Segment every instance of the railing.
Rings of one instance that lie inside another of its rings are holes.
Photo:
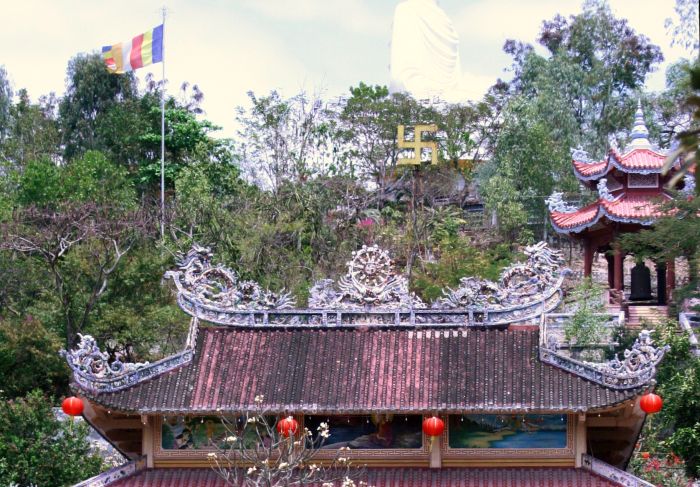
[[[484,327],[502,327],[512,324],[538,320],[541,314],[550,312],[560,304],[562,297],[560,286],[554,286],[553,290],[545,295],[543,299],[522,305],[505,308],[479,308],[475,307],[448,309],[385,309],[379,308],[357,309],[288,309],[248,310],[224,309],[202,303],[190,294],[178,293],[178,303],[185,312],[194,317],[217,324],[252,328],[259,327],[321,327],[326,328],[349,327],[385,327],[389,326],[418,328],[422,326],[431,327],[461,327],[465,326]]]
[[[695,332],[695,328],[700,328],[700,314],[683,312],[679,314],[679,323],[682,330],[688,332],[691,350],[695,356],[700,358],[700,347],[697,336]]]
[[[625,487],[655,487],[654,485],[639,478],[629,473],[612,466],[587,454],[582,454],[582,467],[604,478],[617,483]]]
[[[102,487],[111,485],[117,481],[134,474],[146,468],[146,456],[141,456],[135,460],[111,469],[89,479],[74,485],[73,487]]]

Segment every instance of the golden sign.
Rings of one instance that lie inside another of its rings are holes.
[[[430,154],[430,163],[434,165],[437,164],[437,140],[426,141],[422,138],[424,132],[437,132],[437,124],[430,124],[428,125],[417,125],[413,126],[414,132],[413,140],[406,140],[405,131],[406,125],[398,125],[398,148],[402,150],[412,149],[414,154],[412,158],[399,157],[397,164],[402,165],[421,165],[422,151],[429,148]]]

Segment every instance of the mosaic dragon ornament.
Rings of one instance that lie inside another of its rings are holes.
[[[493,311],[516,307],[526,307],[532,305],[538,305],[550,298],[552,294],[560,289],[562,280],[566,272],[561,267],[563,260],[561,252],[553,250],[544,242],[539,243],[525,248],[525,253],[528,258],[526,262],[513,264],[503,270],[498,283],[484,279],[472,277],[461,278],[459,288],[443,291],[444,296],[434,304],[435,308],[449,309],[464,308],[488,308]]]
[[[165,277],[173,279],[177,288],[181,304],[183,299],[189,303],[208,306],[213,309],[220,309],[224,311],[235,310],[286,309],[294,307],[295,303],[293,298],[287,293],[275,293],[260,286],[257,282],[245,280],[241,281],[235,271],[220,264],[213,266],[211,260],[213,256],[210,248],[194,244],[187,254],[181,257],[178,264],[179,270],[166,272]]]
[[[670,347],[666,346],[659,348],[654,346],[650,331],[642,330],[632,347],[624,351],[624,359],[620,360],[618,356],[607,362],[599,363],[579,361],[558,353],[558,344],[556,340],[548,340],[546,346],[540,348],[540,358],[545,362],[610,388],[624,390],[648,385],[656,374],[656,367]]]
[[[353,252],[353,259],[347,263],[347,272],[338,282],[336,287],[333,280],[325,279],[316,282],[310,291],[309,307],[317,309],[364,309],[372,307],[387,309],[427,308],[424,302],[408,290],[408,281],[404,276],[398,275],[394,272],[394,264],[388,252],[374,245],[372,246],[363,246],[360,250]]]
[[[109,354],[100,350],[95,339],[89,335],[77,334],[80,339],[77,348],[69,351],[61,350],[61,355],[65,357],[69,365],[73,370],[95,379],[110,379],[122,376],[147,366],[149,362],[139,363],[134,363],[122,362],[118,357],[110,363],[109,360]]]

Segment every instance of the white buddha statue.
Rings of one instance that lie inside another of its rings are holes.
[[[418,99],[437,97],[450,101],[466,101],[467,96],[464,86],[459,53],[459,37],[450,19],[434,0],[405,0],[397,5],[394,14],[391,50],[390,72],[391,76],[390,92],[407,92]]]

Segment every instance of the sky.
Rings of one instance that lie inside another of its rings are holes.
[[[234,137],[236,106],[248,106],[247,92],[252,90],[259,96],[276,89],[284,96],[292,96],[302,91],[331,98],[348,93],[348,88],[361,82],[389,85],[389,45],[393,13],[398,0],[124,0],[115,3],[97,0],[0,0],[3,24],[0,34],[0,64],[5,66],[14,89],[27,88],[33,100],[52,91],[61,96],[65,89],[66,68],[69,59],[78,53],[96,51],[102,46],[124,41],[161,23],[161,10],[164,5],[167,11],[164,39],[165,69],[169,92],[175,92],[184,81],[199,85],[205,96],[203,107],[206,117],[222,127],[219,136]],[[439,4],[452,20],[459,34],[461,65],[473,99],[478,99],[498,77],[508,79],[510,59],[501,49],[508,37],[534,44],[542,22],[559,13],[566,16],[580,12],[581,0],[440,0]],[[664,25],[665,18],[674,17],[675,0],[609,0],[615,16],[627,18],[634,29],[662,48],[666,61],[647,79],[647,90],[659,91],[664,88],[664,71],[668,63],[687,55],[680,47],[672,47]],[[162,66],[158,64],[136,71],[141,80],[150,71],[160,80]]]

